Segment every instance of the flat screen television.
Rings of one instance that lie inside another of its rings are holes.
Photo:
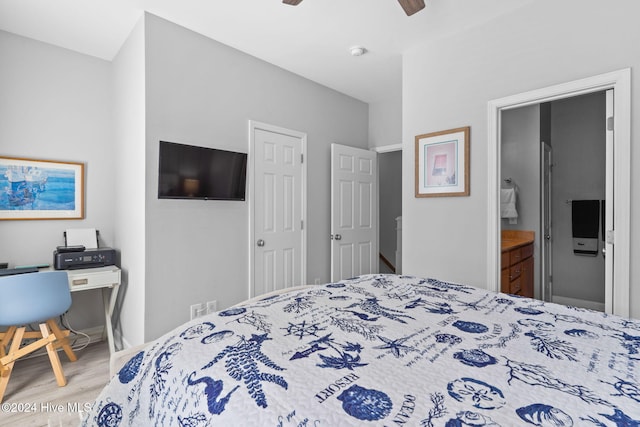
[[[211,200],[245,200],[247,154],[243,153],[176,143],[172,142],[160,141],[159,146],[159,164],[158,199],[188,199]]]

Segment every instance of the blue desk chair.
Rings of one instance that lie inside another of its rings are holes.
[[[70,361],[76,361],[77,357],[71,348],[67,339],[68,331],[62,332],[55,320],[72,306],[67,273],[63,271],[47,271],[43,272],[29,273],[0,277],[0,326],[8,327],[5,333],[0,333],[0,403],[2,401],[15,361],[43,347],[46,349],[59,387],[67,384],[57,352],[59,348],[63,349]],[[39,332],[27,332],[25,326],[30,324],[39,324]],[[22,347],[23,339],[36,340]]]

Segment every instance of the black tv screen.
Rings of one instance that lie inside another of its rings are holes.
[[[245,153],[160,141],[159,146],[159,165],[158,198],[163,199],[235,200],[245,200],[247,154]]]

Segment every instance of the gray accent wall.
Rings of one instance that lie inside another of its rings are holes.
[[[560,2],[532,1],[522,8],[447,38],[425,42],[407,51],[403,57],[403,108],[404,182],[413,182],[414,164],[414,139],[416,135],[469,125],[471,129],[471,192],[469,197],[415,199],[413,185],[403,185],[403,256],[403,272],[463,282],[485,288],[487,277],[487,189],[488,185],[487,160],[487,102],[491,100],[629,67],[633,69],[631,77],[631,104],[637,106],[640,100],[640,56],[634,54],[640,34],[637,18],[640,13],[640,3],[634,0],[620,0],[612,3],[596,0],[568,0]],[[640,318],[640,272],[638,264],[633,262],[640,252],[640,228],[632,223],[630,241],[631,316]],[[640,196],[637,173],[640,168],[640,152],[637,148],[638,119],[632,113],[631,186],[631,218],[640,218]]]
[[[145,307],[145,340],[153,339],[188,319],[190,304],[217,299],[219,308],[224,308],[248,298],[249,202],[178,200],[157,200],[158,140],[164,140],[248,152],[248,120],[254,120],[306,133],[308,186],[307,219],[307,281],[311,284],[314,277],[329,282],[330,260],[330,144],[334,142],[364,148],[368,147],[368,108],[367,104],[322,86],[148,13],[145,17],[146,96],[145,249],[146,264],[144,301],[138,302]]]

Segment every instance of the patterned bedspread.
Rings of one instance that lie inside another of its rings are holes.
[[[480,290],[469,286],[406,276],[370,275],[287,293],[242,305],[191,321],[154,342],[132,358],[103,391],[84,420],[84,425],[113,426],[362,426],[597,426],[640,426],[640,322],[601,313]]]

